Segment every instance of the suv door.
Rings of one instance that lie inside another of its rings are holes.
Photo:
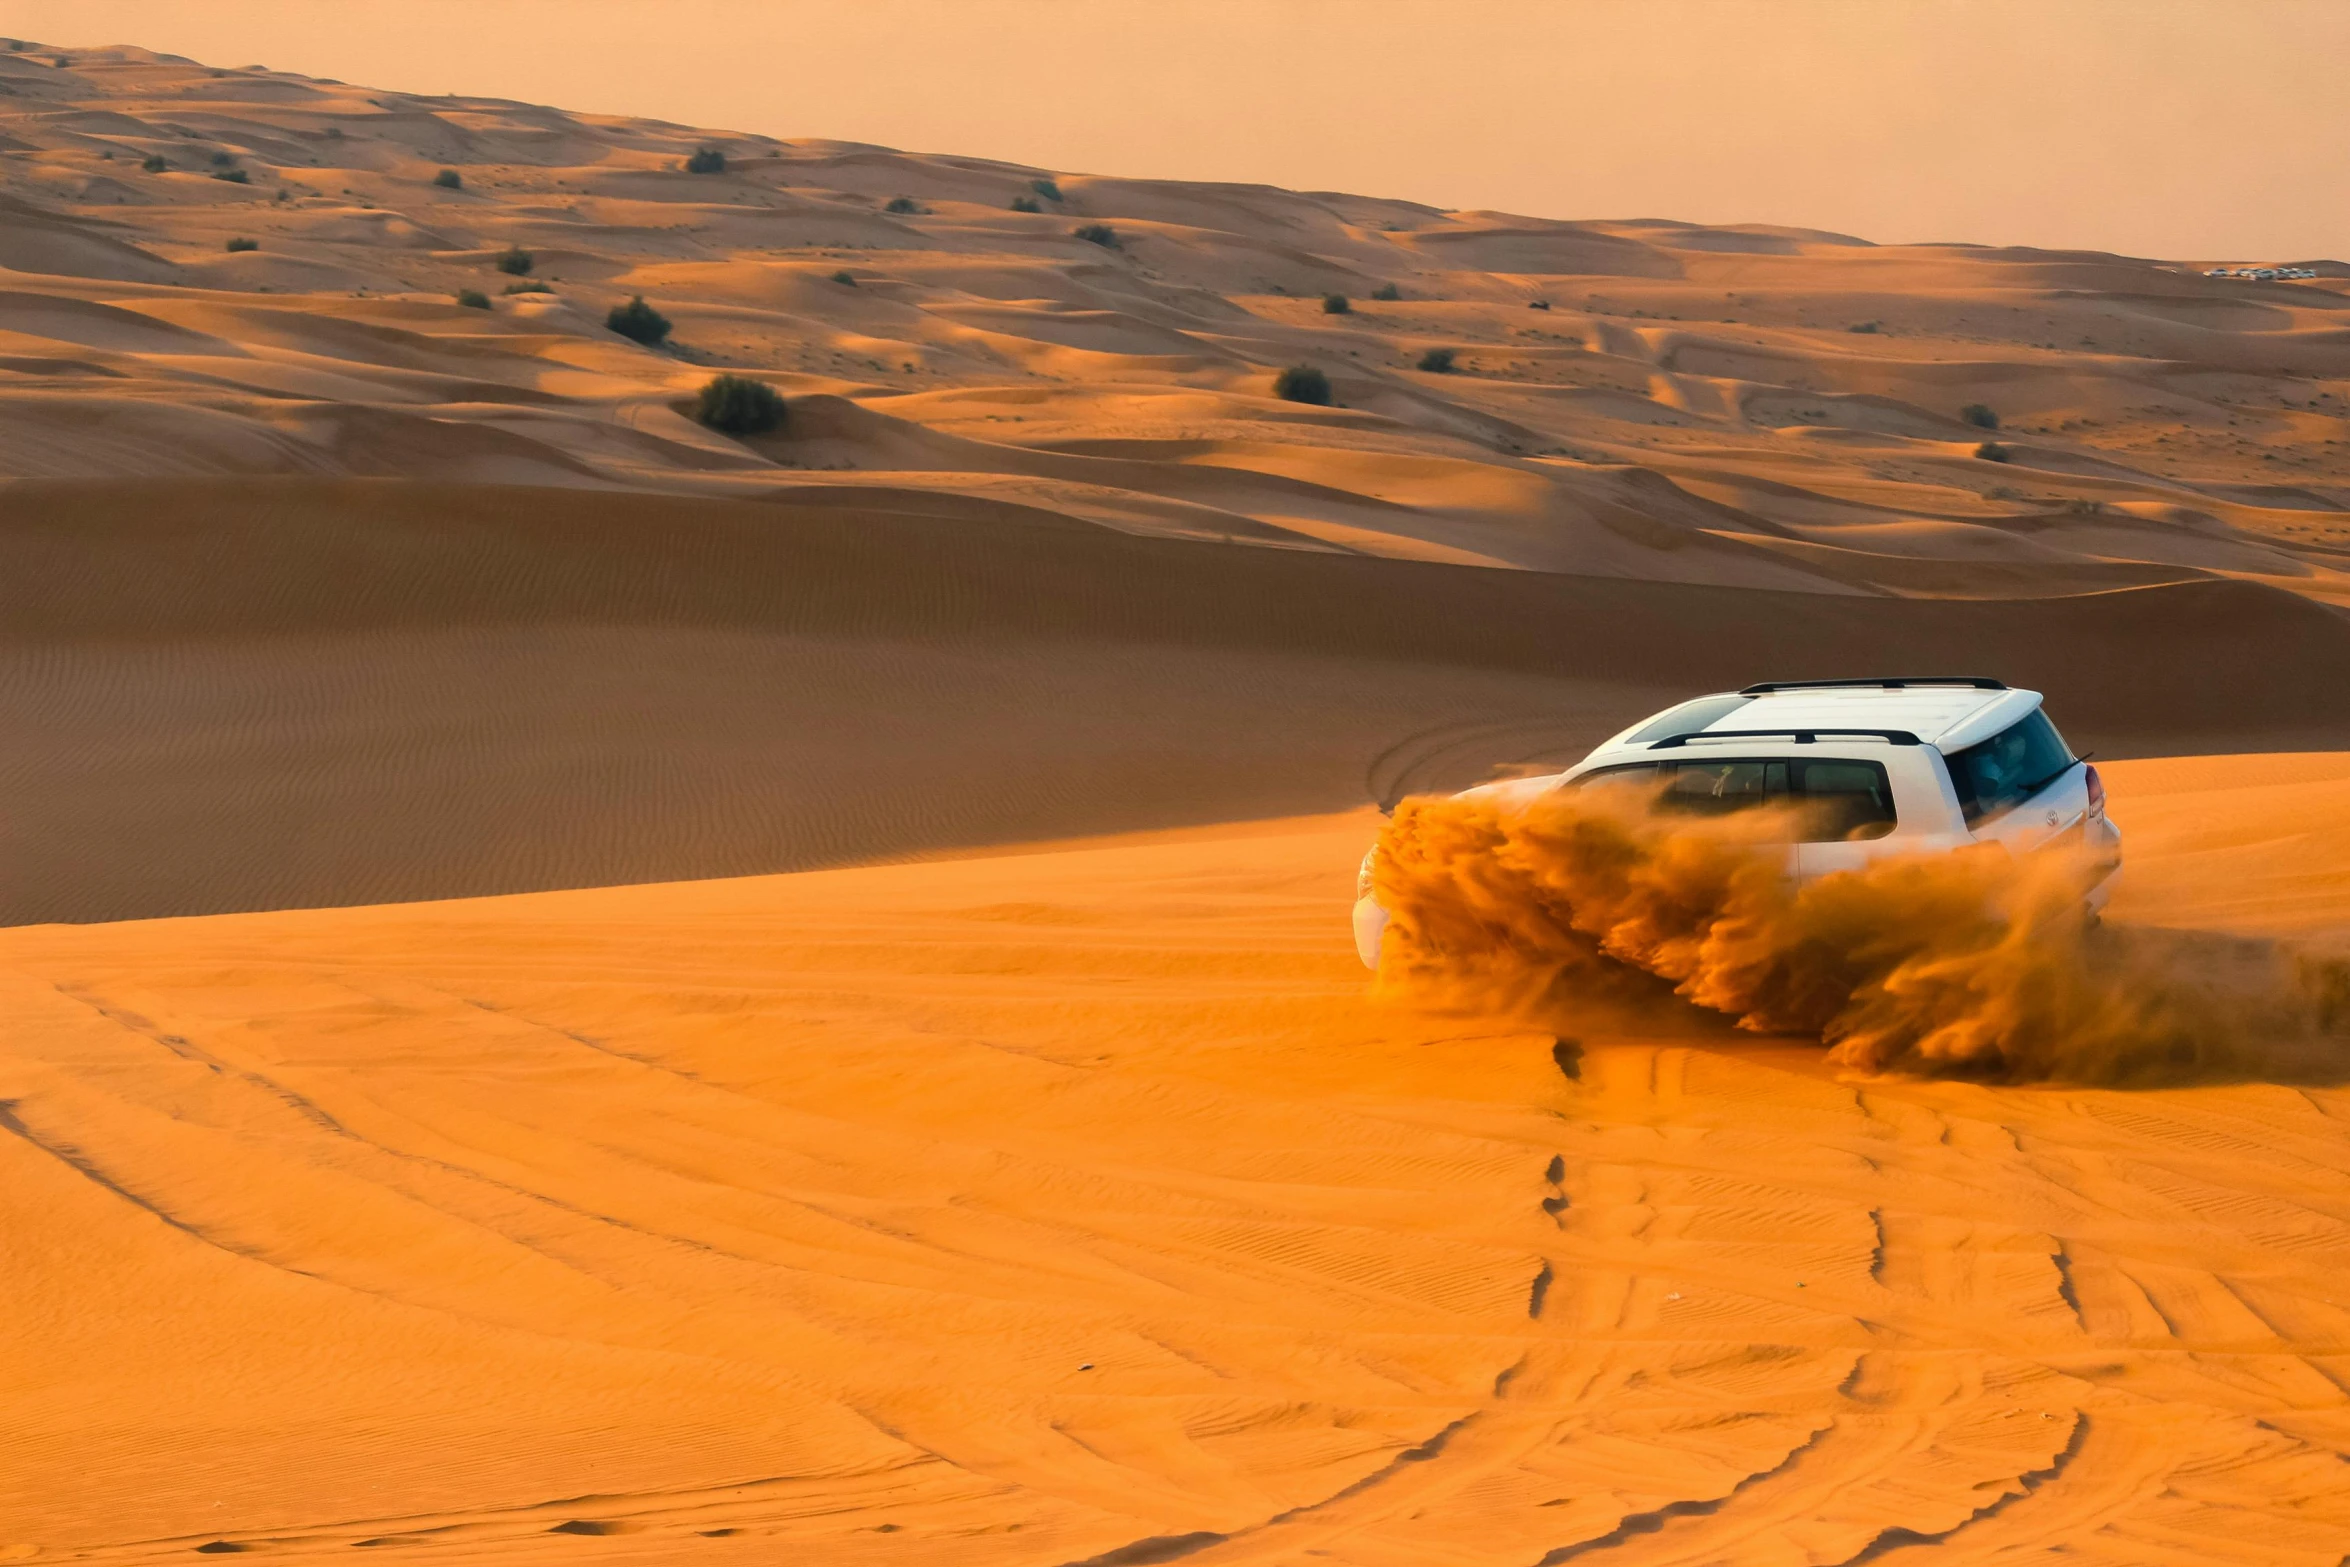
[[[1805,836],[1797,851],[1798,874],[1806,879],[1861,867],[1881,852],[1876,843],[1894,832],[1898,819],[1892,784],[1883,765],[1873,760],[1842,758],[1805,758],[1790,762],[1789,799],[1804,811]]]

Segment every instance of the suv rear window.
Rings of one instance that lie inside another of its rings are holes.
[[[1718,815],[1766,805],[1801,805],[1807,808],[1801,842],[1830,842],[1883,837],[1893,831],[1897,818],[1887,772],[1881,764],[1864,760],[1793,758],[1708,759],[1634,764],[1584,775],[1575,781],[1575,788],[1597,783],[1658,783],[1658,809],[1677,814]]]
[[[1987,740],[1946,756],[1945,762],[1966,820],[1970,823],[2007,811],[2059,779],[2073,766],[2076,759],[2043,711],[2036,709],[2020,721]]]

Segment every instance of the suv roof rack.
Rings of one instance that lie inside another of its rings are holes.
[[[2007,690],[2005,683],[1994,678],[1975,676],[1909,676],[1903,677],[1851,678],[1757,683],[1741,689],[1737,695],[1754,696],[1790,690],[1856,688],[1900,689],[1912,686],[1962,686],[1982,690]]]
[[[1913,732],[1900,729],[1817,727],[1791,728],[1777,729],[1752,729],[1695,731],[1669,736],[1651,743],[1650,749],[1682,748],[1693,739],[1720,739],[1792,736],[1797,744],[1812,744],[1818,735],[1878,737],[1894,745],[1916,746],[1922,743]]]

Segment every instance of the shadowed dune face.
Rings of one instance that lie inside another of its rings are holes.
[[[1960,245],[1882,246],[1802,230],[1546,220],[1345,195],[1088,176],[818,141],[788,142],[485,99],[433,98],[103,48],[0,54],[0,438],[0,478],[329,474],[761,497],[870,486],[1035,505],[1121,530],[1605,576],[1927,597],[2006,597],[2228,575],[2340,602],[2350,536],[2350,367],[2342,277],[2276,284],[2204,278],[2189,264]],[[804,400],[781,433],[737,442],[686,418],[689,394],[715,371],[755,375]],[[675,324],[670,345],[650,351],[604,329],[608,309],[641,293]],[[1337,408],[1275,400],[1275,373],[1300,362],[1328,373]],[[701,147],[726,155],[723,173],[682,171]],[[1978,404],[2000,417],[1996,435],[1961,417]],[[498,268],[512,250],[530,255],[527,278]]]
[[[1041,854],[447,904],[0,932],[0,1218],[11,1294],[0,1341],[11,1396],[0,1548],[116,1564],[243,1550],[288,1560],[733,1562],[1474,1564],[2056,1559],[2123,1566],[2338,1559],[2350,1546],[2338,1353],[2350,1323],[2344,1090],[2251,1082],[2147,1092],[1830,1078],[1816,1043],[1740,1040],[1693,1014],[1557,1038],[1370,1005],[1340,917],[1368,813]],[[2350,939],[2350,769],[2340,755],[2171,759],[2109,769],[2134,859],[2115,917],[2236,930],[2178,888],[2261,885],[2297,939]],[[2308,831],[2280,863],[2270,809],[2285,799]]]
[[[764,504],[473,485],[279,480],[24,484],[0,516],[0,729],[13,737],[0,822],[0,923],[110,919],[755,873],[988,844],[1333,809],[1479,781],[1498,768],[1562,766],[1617,729],[1693,691],[1860,670],[1974,670],[2047,691],[2073,743],[2102,754],[2330,746],[2350,727],[2350,624],[2333,610],[2252,582],[2203,581],[2058,599],[1930,601],[1576,577],[1135,536],[1000,502],[873,488]]]

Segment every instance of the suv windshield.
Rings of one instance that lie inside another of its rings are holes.
[[[2042,711],[2036,709],[2023,719],[1991,738],[1944,758],[1966,820],[1971,823],[2013,808],[2058,779],[2075,763],[2070,749]]]

